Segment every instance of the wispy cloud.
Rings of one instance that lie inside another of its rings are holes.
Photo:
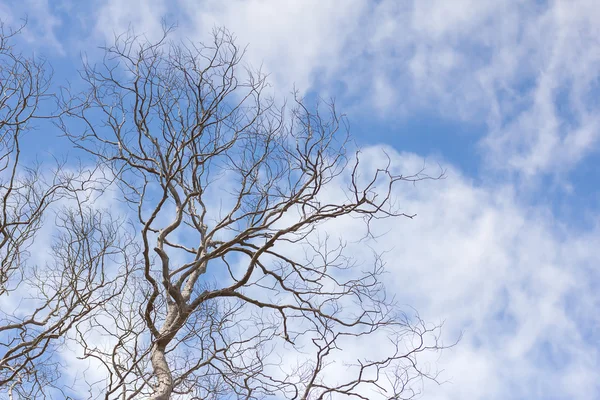
[[[264,64],[276,87],[290,88],[294,82],[302,90],[330,93],[343,84],[350,97],[361,99],[353,104],[357,109],[407,115],[414,110],[424,110],[455,120],[485,122],[489,130],[482,132],[482,147],[493,167],[517,172],[526,177],[569,170],[595,148],[598,135],[598,106],[591,100],[598,92],[597,81],[600,58],[599,27],[600,15],[594,1],[525,2],[510,0],[487,2],[468,0],[449,2],[436,0],[420,1],[283,2],[271,1],[198,2],[181,0],[176,9],[168,9],[163,2],[157,0],[143,5],[132,2],[125,6],[115,1],[106,2],[100,9],[97,28],[106,35],[124,29],[126,21],[147,32],[156,32],[161,18],[168,17],[179,22],[186,35],[201,37],[214,25],[223,25],[236,32],[242,42],[250,42],[249,61],[255,65]]]
[[[48,0],[25,0],[17,2],[8,2],[0,1],[0,20],[9,28],[16,29],[26,23],[20,38],[25,40],[33,49],[39,49],[43,47],[49,47],[55,52],[63,54],[64,49],[62,43],[57,37],[56,30],[60,27],[62,22],[52,9],[51,5]]]
[[[573,231],[545,211],[521,205],[511,187],[483,187],[475,185],[456,170],[450,169],[446,180],[426,182],[397,188],[397,201],[403,210],[418,213],[416,219],[378,225],[374,232],[382,234],[372,246],[379,251],[386,250],[387,266],[390,272],[389,286],[400,302],[415,306],[427,321],[445,320],[444,331],[448,342],[462,330],[464,338],[456,348],[443,353],[440,366],[446,369],[442,377],[451,381],[447,385],[427,387],[426,397],[438,399],[576,398],[585,399],[598,394],[598,350],[592,339],[600,322],[594,312],[600,300],[594,288],[600,276],[593,266],[600,261],[594,250],[600,237],[596,231],[585,233]],[[422,158],[413,154],[400,154],[386,149],[398,171],[414,171],[422,167]],[[349,232],[361,233],[359,225],[333,223],[327,232],[347,237]],[[363,156],[367,164],[376,165],[382,159],[380,146],[366,149]],[[354,254],[360,255],[365,242],[355,243]]]

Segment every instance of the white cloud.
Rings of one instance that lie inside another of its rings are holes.
[[[518,171],[527,176],[570,169],[595,147],[598,135],[598,107],[591,99],[597,91],[597,73],[600,62],[598,36],[600,13],[593,0],[552,1],[545,4],[510,0],[487,2],[465,0],[449,2],[437,0],[400,2],[389,0],[374,2],[359,0],[347,2],[253,0],[228,2],[179,0],[179,12],[169,11],[170,17],[179,20],[184,36],[202,37],[215,25],[225,25],[237,34],[241,43],[250,43],[248,61],[255,65],[264,64],[276,88],[286,92],[295,82],[301,90],[312,89],[328,95],[338,83],[344,84],[349,94],[360,99],[354,105],[357,113],[377,111],[392,114],[402,113],[406,115],[417,108],[423,108],[451,119],[487,122],[489,129],[481,145],[496,168]],[[147,31],[154,31],[165,11],[165,3],[158,0],[148,3],[131,2],[124,6],[117,0],[105,2],[100,12],[101,22],[96,26],[106,34],[124,28],[123,21],[129,21]]]
[[[95,25],[95,29],[102,33],[108,43],[114,41],[115,35],[119,35],[125,32],[130,28],[135,29],[137,33],[146,35],[149,39],[156,39],[162,32],[162,23],[167,14],[169,9],[167,3],[162,0],[130,0],[125,2],[117,1],[109,1],[101,3],[99,8]]]
[[[441,379],[450,379],[452,383],[438,387],[431,385],[425,392],[427,398],[446,399],[463,399],[546,398],[551,394],[557,398],[589,398],[597,393],[597,347],[590,347],[588,326],[599,323],[594,311],[599,299],[594,288],[586,283],[599,277],[590,267],[599,261],[594,249],[598,232],[580,233],[559,224],[549,213],[532,209],[520,203],[510,188],[482,187],[475,185],[456,170],[450,169],[446,180],[399,186],[396,193],[403,210],[418,213],[417,219],[380,224],[379,231],[388,233],[377,240],[376,249],[390,251],[386,255],[390,272],[389,286],[402,302],[415,306],[427,321],[445,320],[446,343],[462,329],[465,335],[458,346],[442,355],[439,366],[446,370]],[[423,161],[416,155],[395,153],[388,149],[396,168],[404,173],[420,169]],[[371,148],[363,153],[367,165],[380,160],[381,148]],[[334,221],[329,233],[356,232],[359,228],[346,225],[339,229]]]
[[[109,40],[130,26],[152,37],[159,34],[162,19],[178,22],[180,35],[197,39],[206,38],[213,26],[225,26],[237,34],[241,45],[249,44],[247,62],[271,72],[271,82],[278,91],[287,94],[295,83],[300,90],[314,90],[327,96],[343,85],[347,97],[339,99],[355,114],[368,115],[374,111],[388,116],[401,114],[407,117],[417,109],[423,109],[446,118],[487,123],[488,131],[482,133],[482,148],[494,168],[518,172],[525,177],[570,170],[597,146],[599,107],[594,100],[598,92],[600,11],[593,0],[534,2],[511,0],[488,2],[465,0],[449,2],[440,0],[316,1],[237,0],[228,2],[179,0],[174,4],[161,0],[123,2],[115,0],[94,2],[95,12],[91,20],[94,31]],[[9,19],[30,9],[33,27],[29,41],[40,39],[60,49],[56,29],[67,21],[53,13],[47,1],[26,0],[21,8],[10,10]],[[80,19],[91,11],[75,7],[68,1],[62,1],[59,8]]]
[[[16,29],[23,25],[24,22],[27,22],[21,36],[33,49],[40,49],[46,45],[62,55],[64,48],[56,35],[55,30],[61,26],[61,20],[51,10],[48,0],[24,0],[19,2],[8,2],[0,1],[0,21],[4,23],[7,28],[12,29]]]

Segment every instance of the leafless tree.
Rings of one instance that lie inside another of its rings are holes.
[[[104,398],[199,399],[255,399],[269,397],[300,399],[365,398],[403,399],[416,396],[422,378],[436,379],[436,374],[417,363],[418,353],[440,350],[439,326],[426,324],[416,316],[408,317],[386,293],[381,279],[385,263],[377,256],[368,268],[353,261],[345,251],[345,243],[326,233],[328,221],[354,217],[361,218],[368,229],[372,220],[413,216],[402,213],[392,199],[396,185],[428,178],[421,172],[410,176],[394,175],[388,166],[365,175],[358,153],[350,152],[345,118],[337,114],[333,103],[310,107],[296,94],[291,107],[280,105],[269,96],[266,75],[241,66],[243,53],[228,30],[216,29],[209,44],[173,41],[167,28],[160,40],[152,42],[132,34],[118,36],[99,65],[85,65],[82,76],[89,88],[60,125],[75,146],[95,156],[112,174],[133,214],[141,249],[143,271],[132,280],[127,294],[96,322],[77,328],[86,357],[95,359],[106,368]],[[355,359],[346,356],[356,345],[387,348],[386,353]],[[107,341],[102,347],[90,342],[100,326]]]
[[[0,392],[11,398],[37,398],[42,396],[58,377],[60,367],[53,350],[65,340],[67,332],[79,321],[119,292],[117,282],[122,286],[127,278],[126,273],[110,276],[104,273],[104,264],[108,258],[128,250],[129,246],[122,238],[119,222],[86,205],[92,187],[90,178],[94,171],[68,167],[61,163],[56,163],[53,169],[42,169],[41,165],[22,162],[22,140],[35,126],[36,121],[56,119],[58,113],[42,111],[56,105],[54,94],[50,93],[51,73],[43,61],[19,54],[14,47],[14,42],[21,29],[11,30],[0,23],[0,370]],[[45,266],[29,262],[29,250],[38,234],[49,211],[55,217],[56,235]]]
[[[58,97],[51,92],[51,75],[44,62],[18,54],[11,45],[16,31],[0,31],[0,234],[0,392],[14,398],[67,397],[117,399],[248,399],[271,398],[308,399],[404,399],[417,397],[423,379],[437,380],[437,373],[421,363],[420,353],[442,350],[438,325],[425,324],[416,313],[406,314],[386,292],[382,280],[385,270],[383,255],[374,254],[370,264],[353,259],[345,241],[331,232],[332,223],[355,217],[363,221],[367,239],[371,238],[373,220],[408,217],[393,200],[397,185],[429,178],[420,171],[412,175],[395,175],[389,165],[371,171],[360,163],[360,153],[352,152],[345,118],[337,113],[333,102],[311,106],[296,94],[290,107],[271,98],[265,74],[241,66],[244,53],[228,30],[216,29],[208,45],[171,40],[169,28],[158,41],[151,41],[130,33],[116,37],[100,64],[84,64],[81,76],[87,89],[78,95],[65,88]],[[53,171],[25,164],[20,160],[22,137],[36,121],[53,120],[78,151],[85,150],[92,169],[57,163]],[[93,365],[96,373],[82,374],[72,389],[59,376],[64,367],[58,350],[67,346]],[[42,266],[27,257],[44,225],[53,227],[53,240]],[[116,190],[125,208],[102,209],[95,198]],[[58,104],[58,111],[43,114],[44,104]]]

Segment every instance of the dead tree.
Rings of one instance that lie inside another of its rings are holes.
[[[437,377],[417,362],[418,353],[440,350],[438,326],[429,326],[417,317],[407,317],[386,293],[381,277],[385,269],[381,258],[375,257],[371,266],[359,265],[346,254],[344,242],[326,233],[328,222],[345,218],[360,217],[367,228],[374,219],[413,217],[399,210],[392,199],[396,185],[426,178],[421,172],[410,176],[394,175],[389,167],[365,172],[358,153],[350,152],[345,118],[337,114],[333,103],[311,107],[296,95],[290,107],[279,104],[269,96],[265,74],[240,66],[244,52],[228,31],[217,29],[210,44],[171,41],[168,29],[160,40],[153,43],[132,34],[117,37],[101,64],[84,66],[82,76],[88,87],[62,119],[61,127],[74,145],[96,158],[115,181],[125,202],[130,206],[141,249],[142,270],[131,275],[126,294],[106,306],[100,318],[78,325],[78,338],[86,356],[104,366],[107,375],[99,390],[105,399],[256,399],[274,396],[293,399],[374,398],[397,399],[414,397],[419,388],[418,380]],[[353,345],[386,346],[386,353],[348,359]],[[102,346],[94,339],[99,335],[106,340]]]

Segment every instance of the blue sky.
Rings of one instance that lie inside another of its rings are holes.
[[[206,38],[213,26],[225,26],[237,35],[239,44],[249,44],[246,62],[268,71],[276,95],[288,95],[294,86],[308,97],[335,97],[338,107],[348,115],[352,135],[365,152],[366,159],[376,164],[379,150],[386,148],[398,170],[411,172],[425,162],[434,172],[440,163],[447,171],[447,179],[404,188],[396,194],[407,210],[418,215],[417,219],[379,228],[390,232],[374,245],[389,251],[390,288],[431,321],[444,320],[448,342],[459,331],[465,332],[459,346],[444,353],[438,362],[450,383],[439,386],[426,384],[425,399],[600,399],[599,313],[600,177],[600,7],[595,0],[544,1],[522,0],[326,0],[172,0],[98,0],[83,2],[72,0],[0,0],[0,18],[12,25],[27,15],[28,23],[20,42],[22,50],[46,57],[54,67],[57,80],[75,80],[82,53],[92,62],[99,53],[97,46],[130,27],[151,37],[159,33],[162,19],[178,23],[176,35],[196,40]],[[45,150],[60,153],[64,147],[51,129],[33,132],[28,155],[42,157]]]

